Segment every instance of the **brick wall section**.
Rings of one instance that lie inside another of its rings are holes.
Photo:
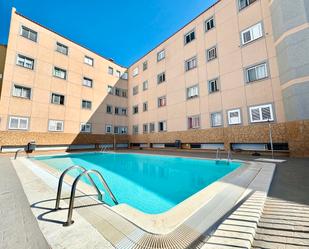
[[[178,139],[185,143],[224,143],[227,150],[231,143],[269,143],[269,131],[268,124],[258,124],[256,125],[227,127],[221,128],[214,128],[202,130],[194,130],[174,132],[157,133],[128,136],[116,136],[116,142],[118,143],[130,141],[132,143],[173,143]],[[113,143],[113,135],[85,134],[50,133],[20,132],[0,131],[0,146],[26,145],[31,140],[35,140],[38,145],[50,145],[73,144],[88,144]],[[291,156],[309,156],[309,120],[303,121],[296,121],[276,124],[272,124],[273,142],[288,142]]]
[[[184,143],[224,143],[227,150],[229,148],[231,143],[269,143],[269,128],[268,124],[255,124],[257,125],[227,127],[221,128],[214,128],[203,130],[191,130],[187,131],[171,132],[147,134],[131,136],[130,138],[130,142],[137,143],[172,143],[179,139]],[[309,120],[304,121],[296,121],[276,124],[272,124],[272,128],[273,142],[285,142],[289,143],[290,152],[291,156],[309,156]]]

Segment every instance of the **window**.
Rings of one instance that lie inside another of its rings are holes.
[[[167,131],[167,122],[165,121],[161,121],[159,122],[158,123],[158,131],[161,132]]]
[[[138,125],[133,125],[132,130],[133,130],[133,134],[138,134],[139,130],[138,132]]]
[[[193,41],[194,39],[195,41],[195,31],[193,30],[189,32],[184,36],[184,41],[185,45]]]
[[[267,104],[267,105],[256,106],[252,107],[249,108],[250,117],[250,121],[253,123],[258,122],[263,122],[274,121],[272,106],[271,104]]]
[[[112,67],[108,67],[108,74],[113,75],[114,73],[114,69]]]
[[[255,2],[257,1],[255,0],[238,0],[239,4],[239,10],[241,10],[245,8]]]
[[[127,80],[128,78],[128,73],[126,72],[122,74],[121,77],[122,79]]]
[[[222,117],[222,113],[220,112],[215,112],[217,113],[212,113],[211,116],[211,126],[214,127],[222,126],[223,124]]]
[[[56,51],[61,53],[65,55],[68,55],[68,46],[65,45],[58,42],[56,44]]]
[[[139,68],[137,66],[136,69],[135,67],[132,74],[134,78],[135,77],[137,76],[139,72]]]
[[[127,90],[126,89],[122,89],[121,93],[122,97],[125,97],[126,99],[127,95]]]
[[[148,68],[148,61],[144,61],[143,64],[143,71],[147,70]]]
[[[65,96],[63,95],[52,93],[51,102],[51,103],[60,105],[64,105]]]
[[[22,26],[21,29],[21,36],[22,36],[26,38],[35,42],[37,42],[37,32],[30,29],[24,26]]]
[[[48,126],[48,130],[50,131],[59,132],[63,131],[64,122],[63,121],[55,120],[49,120]]]
[[[218,79],[214,79],[209,81],[208,80],[208,85],[209,93],[211,93],[218,92],[219,90],[219,86]]]
[[[121,76],[121,72],[118,70],[116,70],[116,77],[120,78]]]
[[[143,133],[148,133],[148,124],[143,124]]]
[[[116,96],[120,96],[121,94],[121,89],[119,88],[115,88],[115,94]]]
[[[80,131],[84,133],[91,133],[92,125],[89,123],[81,123],[80,127]]]
[[[165,50],[161,50],[161,51],[157,53],[157,60],[158,62],[164,59],[165,57]]]
[[[86,56],[84,58],[84,63],[88,65],[93,66],[94,64],[94,59],[90,57]]]
[[[148,88],[148,81],[147,80],[143,82],[143,91],[146,91]]]
[[[200,128],[200,117],[198,116],[191,116],[193,117],[188,117],[188,128],[191,129],[195,129]]]
[[[149,111],[148,110],[148,102],[144,102],[143,105],[143,112]]]
[[[259,23],[241,32],[241,36],[242,42],[243,45],[247,44],[263,36],[262,25],[263,24]]]
[[[120,127],[116,126],[114,128],[114,134],[119,134],[119,128]]]
[[[266,62],[261,64],[257,65],[246,69],[246,79],[247,83],[252,82],[259,80],[264,79],[268,77],[267,66]]]
[[[207,50],[207,61],[209,61],[213,60],[217,58],[217,48],[215,47],[213,47]]]
[[[13,88],[13,96],[15,97],[19,97],[27,99],[30,99],[31,97],[31,88],[21,86],[17,85],[14,85]]]
[[[126,116],[127,114],[127,109],[125,108],[119,107],[115,107],[115,115],[119,115]]]
[[[108,85],[107,90],[108,94],[113,94],[113,86]]]
[[[106,108],[106,113],[111,114],[113,113],[113,110],[112,112],[113,108],[111,105],[107,105]]]
[[[60,78],[65,80],[67,76],[67,74],[66,70],[56,67],[54,67],[53,74],[55,77]]]
[[[138,105],[134,105],[136,106],[133,106],[133,114],[137,114],[139,110],[138,109]]]
[[[92,88],[93,84],[93,80],[89,78],[84,77],[83,80],[83,86],[89,87]]]
[[[89,109],[90,110],[92,106],[92,102],[87,100],[82,100],[82,108],[85,109]]]
[[[149,126],[149,132],[151,133],[155,132],[155,123],[150,123]]]
[[[139,87],[138,86],[134,86],[136,87],[133,87],[133,95],[137,95],[139,91]]]
[[[240,109],[233,109],[235,110],[230,110],[227,112],[228,116],[228,122],[230,125],[241,124],[241,116]]]
[[[194,57],[192,58],[191,58],[185,61],[185,70],[188,71],[193,69],[197,67],[197,59],[198,58]]]
[[[165,72],[162,73],[157,76],[157,83],[160,84],[164,82],[165,82],[166,79]]]
[[[116,134],[127,134],[128,130],[128,127],[124,126],[118,126],[120,127],[116,127],[114,128],[118,128],[118,133]]]
[[[33,70],[34,68],[34,59],[32,59],[28,57],[18,54],[17,57],[17,65],[25,68]]]
[[[28,128],[29,122],[29,118],[25,117],[21,117],[11,116],[9,119],[9,129],[20,130],[27,130]]]
[[[105,132],[109,134],[112,133],[113,129],[113,126],[108,124],[105,126]]]
[[[214,28],[215,26],[215,24],[214,17],[212,17],[208,19],[205,21],[205,32],[206,32]]]
[[[158,100],[158,107],[162,107],[166,106],[167,102],[166,100],[166,96],[161,96],[163,97],[159,97]]]
[[[187,99],[191,99],[199,96],[199,89],[198,85],[197,85],[187,88]]]

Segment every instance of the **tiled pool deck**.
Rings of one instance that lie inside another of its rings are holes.
[[[309,159],[288,159],[288,161],[277,165],[277,170],[262,217],[260,218],[263,206],[263,198],[257,194],[251,196],[235,210],[228,215],[215,231],[210,238],[205,238],[203,243],[188,246],[187,248],[229,248],[250,248],[252,243],[255,248],[309,248],[308,224],[309,220],[309,198],[308,193]],[[83,207],[73,214],[77,222],[69,228],[64,228],[56,221],[65,220],[66,210],[54,213],[50,210],[54,203],[55,192],[38,180],[33,178],[32,172],[24,168],[17,168],[18,175],[22,174],[22,183],[31,205],[41,200],[47,200],[32,206],[32,211],[38,219],[40,227],[44,234],[50,236],[47,241],[62,241],[62,244],[51,244],[51,248],[114,248],[104,237],[110,241],[119,235],[109,223],[107,217],[99,219],[97,215],[102,207],[98,205]],[[8,206],[16,206],[15,201],[27,211],[26,215],[31,222],[27,228],[18,224],[20,220],[15,217],[15,221],[8,223],[0,222],[0,245],[15,245],[7,248],[29,248],[28,243],[40,243],[38,247],[29,247],[33,248],[49,248],[41,233],[25,198],[15,198],[15,200],[6,200],[5,205],[1,205],[1,213],[2,217]],[[1,162],[0,173],[0,178],[6,177],[6,189],[15,188],[15,181],[20,182],[8,159],[0,158]],[[210,158],[213,154],[204,153],[172,152],[159,152],[166,154],[173,154],[183,156],[194,156]],[[28,236],[26,240],[19,240],[17,245],[14,241],[16,231],[19,236]],[[124,240],[122,245],[118,243],[117,248],[129,248],[129,242]],[[8,167],[15,173],[8,176],[4,174]],[[5,193],[4,185],[0,184],[0,193]],[[149,242],[147,247],[134,247],[137,248],[153,248]],[[22,187],[19,182],[20,189],[16,191],[23,194]],[[252,160],[256,158],[248,157],[240,159]],[[77,205],[83,204],[82,197]],[[13,219],[8,214],[7,220]],[[82,239],[81,234],[89,240]],[[41,189],[38,193],[35,189]],[[4,233],[5,229],[10,231]],[[256,236],[253,242],[253,235]],[[161,248],[165,248],[163,244]]]

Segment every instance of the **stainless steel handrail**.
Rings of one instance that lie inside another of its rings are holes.
[[[110,189],[104,178],[100,172],[96,170],[88,170],[83,172],[75,179],[71,189],[70,201],[69,206],[67,221],[64,224],[64,226],[69,226],[75,222],[72,219],[74,204],[75,194],[77,185],[79,181],[84,175],[88,175],[91,173],[95,173],[100,179],[105,188],[108,192],[112,199],[115,204],[118,204],[118,202],[113,194]]]
[[[14,160],[18,159],[17,158],[17,156],[19,152],[25,150],[23,149],[18,149],[15,153]]]
[[[222,160],[221,159],[221,153],[220,148],[217,148],[216,155],[216,161]]]
[[[60,203],[62,187],[64,178],[66,174],[70,171],[74,169],[79,169],[86,173],[87,169],[81,166],[77,165],[73,165],[65,170],[61,175],[58,182],[57,196],[56,199],[55,210],[57,210],[61,207],[59,207]],[[102,200],[102,194],[93,180],[90,175],[87,174],[86,176],[87,176],[90,182],[94,187],[96,190],[98,194],[98,198],[101,202]]]
[[[100,152],[105,152],[107,149],[108,145],[105,145],[104,147],[103,145]]]
[[[228,164],[232,159],[232,154],[230,149],[228,152],[228,154],[227,158]]]

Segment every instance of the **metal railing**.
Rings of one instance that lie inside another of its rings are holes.
[[[220,161],[221,159],[221,152],[220,148],[217,148],[216,155],[216,161]]]
[[[105,145],[104,147],[103,145],[100,151],[102,153],[106,151],[108,147],[108,145]]]
[[[60,209],[59,205],[60,205],[61,194],[62,190],[63,181],[66,174],[70,171],[74,169],[78,169],[83,171],[82,172],[88,171],[87,170],[87,169],[83,167],[78,165],[74,165],[66,169],[61,175],[58,182],[57,196],[56,199],[55,210],[56,210]],[[98,188],[90,175],[87,175],[87,177],[92,185],[93,185],[96,190],[98,194],[98,198],[101,202],[102,198],[102,196],[101,192]]]
[[[18,149],[15,153],[14,160],[16,160],[19,152],[25,150],[23,149]]]
[[[114,202],[117,206],[118,202],[104,178],[100,172],[96,170],[87,170],[87,169],[83,167],[78,165],[74,165],[66,169],[61,175],[59,179],[57,193],[55,208],[55,210],[61,209],[60,208],[60,203],[62,188],[64,178],[66,174],[70,171],[74,169],[78,169],[82,171],[75,179],[71,188],[70,200],[68,214],[67,220],[64,224],[64,226],[69,226],[75,222],[72,219],[74,204],[76,189],[78,183],[80,179],[84,176],[86,176],[89,180],[91,184],[96,190],[98,194],[98,198],[101,202],[102,200],[102,194],[90,174],[93,173],[97,175],[101,182],[104,187],[110,196],[113,202]]]
[[[219,147],[216,152],[216,163],[222,162],[221,161],[222,157],[221,156],[221,151]],[[232,155],[231,150],[228,150],[227,158],[226,163],[229,164],[232,160]]]
[[[88,177],[90,173],[94,173],[98,176],[101,181],[101,182],[111,197],[113,201],[117,206],[118,202],[113,194],[110,189],[108,185],[100,172],[96,170],[88,170],[83,172],[75,179],[71,189],[70,201],[68,213],[67,220],[64,224],[64,226],[69,226],[75,222],[72,219],[74,204],[76,189],[77,185],[79,181],[84,175],[88,175]]]

